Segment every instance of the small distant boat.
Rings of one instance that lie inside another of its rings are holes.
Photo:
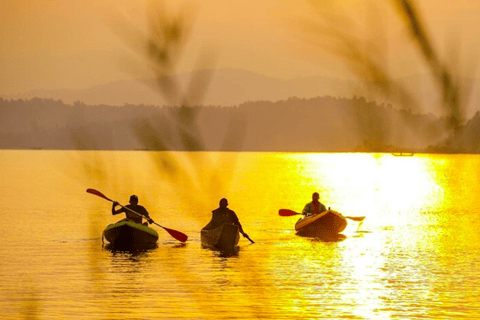
[[[313,216],[306,217],[299,219],[295,225],[296,234],[301,236],[312,237],[319,237],[331,235],[336,235],[341,232],[346,228],[347,224],[346,218],[341,214],[335,211],[331,210],[327,210],[325,211]]]
[[[232,224],[224,224],[212,229],[201,229],[201,241],[202,247],[207,248],[218,250],[224,252],[234,252],[238,244],[240,238],[239,231],[239,226]]]
[[[400,152],[398,153],[392,153],[392,155],[397,156],[412,156],[415,154],[412,152]]]
[[[110,246],[116,249],[123,249],[127,250],[136,249],[144,249],[153,248],[157,245],[158,235],[157,231],[149,227],[142,224],[136,223],[130,220],[124,219],[112,224],[108,225],[103,232],[103,237],[109,242]]]

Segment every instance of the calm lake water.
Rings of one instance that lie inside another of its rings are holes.
[[[25,151],[3,150],[0,154],[0,232],[3,241],[0,247],[0,310],[2,319],[413,319],[480,319],[480,155],[417,155],[410,157],[396,157],[390,154],[334,153],[227,153],[46,151],[40,150]],[[102,229],[121,218],[110,214],[110,202],[85,192],[87,188],[94,188],[123,204],[127,204],[129,195],[135,193],[157,223],[190,235],[187,243],[181,244],[160,228],[159,248],[144,252],[112,252],[102,247]],[[366,216],[363,224],[349,220],[344,240],[329,242],[296,236],[292,228],[298,217],[280,217],[277,210],[284,208],[300,211],[315,191],[319,191],[323,204],[348,216]],[[255,244],[241,238],[238,255],[228,257],[201,247],[199,231],[209,220],[221,197],[226,197]]]

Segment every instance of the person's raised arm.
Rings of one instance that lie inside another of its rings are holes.
[[[152,218],[150,216],[146,208],[143,207],[144,210],[143,215],[144,215],[146,220],[147,220],[149,224],[152,224],[154,222]]]
[[[118,210],[117,210],[114,208],[120,204],[117,201],[113,201],[112,204],[112,215],[115,215],[120,213],[123,212],[123,208],[122,208]]]

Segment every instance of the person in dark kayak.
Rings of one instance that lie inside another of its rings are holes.
[[[228,204],[228,200],[226,198],[222,198],[219,203],[219,208],[212,211],[212,216],[211,221],[202,229],[210,230],[215,228],[223,224],[228,223],[232,223],[238,226],[240,232],[245,238],[249,238],[248,234],[245,233],[239,220],[238,217],[234,211],[227,208]]]
[[[319,194],[320,193],[316,192],[312,194],[312,201],[306,204],[302,212],[302,214],[306,216],[306,217],[315,215],[322,212],[327,210],[325,206],[319,201]]]
[[[120,214],[121,213],[125,213],[127,219],[137,223],[142,224],[142,217],[143,216],[149,223],[153,223],[153,220],[149,216],[149,214],[145,207],[138,205],[139,200],[137,195],[131,195],[129,200],[129,204],[117,210],[114,208],[120,204],[115,200],[112,205],[112,215]],[[142,215],[142,216],[140,216],[128,210],[130,209]],[[143,224],[147,226],[147,223]]]

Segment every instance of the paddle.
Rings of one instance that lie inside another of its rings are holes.
[[[172,237],[182,242],[186,242],[188,238],[188,236],[178,231],[167,228],[160,225],[152,220],[151,220],[154,224],[162,228],[168,232]],[[100,197],[103,198],[108,201],[113,202],[115,202],[104,195],[104,194],[97,190],[90,188],[86,190],[86,192]],[[126,209],[133,213],[143,217],[144,216],[139,213],[138,213],[131,209],[120,204],[119,204],[121,207]]]
[[[365,216],[354,217],[350,216],[346,216],[344,217],[352,220],[355,221],[363,221],[365,218]]]
[[[279,211],[279,215],[282,216],[291,216],[301,214],[301,213],[296,212],[292,210],[286,209],[280,209]]]
[[[302,214],[297,212],[296,212],[292,210],[286,209],[280,209],[279,211],[279,215],[282,216],[290,216]],[[352,220],[355,221],[363,221],[365,218],[365,216],[361,217],[356,217],[346,216],[344,217]]]
[[[246,233],[244,237],[247,238],[253,245],[255,243]]]

